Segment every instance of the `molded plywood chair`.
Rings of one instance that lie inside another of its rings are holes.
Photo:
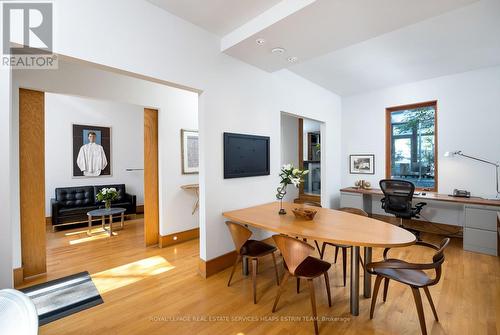
[[[277,294],[273,307],[272,312],[275,312],[281,295],[285,289],[286,284],[290,276],[307,279],[309,286],[314,325],[315,334],[318,334],[317,316],[315,295],[313,279],[323,275],[325,280],[329,306],[331,307],[331,296],[328,272],[332,264],[310,256],[314,248],[307,243],[291,237],[283,235],[274,235],[273,238],[283,256],[285,263],[285,273]]]
[[[450,241],[448,237],[441,241],[439,247],[422,241],[417,241],[415,245],[425,246],[437,250],[432,258],[433,262],[426,264],[415,264],[396,259],[388,259],[387,254],[390,248],[386,248],[383,253],[384,261],[370,263],[366,265],[367,270],[372,274],[377,275],[375,282],[370,312],[370,320],[373,316],[378,292],[383,277],[385,279],[384,286],[383,300],[385,303],[387,295],[389,280],[394,280],[407,285],[411,287],[415,302],[419,319],[422,335],[427,334],[421,296],[419,289],[422,287],[428,299],[436,321],[439,321],[438,316],[429,291],[428,287],[437,284],[441,277],[441,267],[445,259],[444,255],[444,251]],[[435,270],[435,274],[434,278],[430,278],[423,270]]]
[[[254,304],[257,302],[256,295],[256,278],[259,258],[270,254],[272,255],[275,271],[277,285],[279,286],[279,281],[278,270],[274,253],[277,249],[273,246],[257,240],[250,240],[252,233],[249,229],[239,224],[227,220],[226,224],[228,227],[235,245],[237,254],[237,258],[233,266],[228,282],[228,286],[230,286],[233,275],[238,264],[244,257],[251,259],[252,263],[253,298]]]
[[[325,249],[327,245],[335,246],[335,252],[334,263],[336,263],[338,254],[339,248],[342,250],[343,270],[343,285],[346,286],[346,276],[347,254],[347,249],[352,247],[351,246],[336,244],[328,242],[323,242],[321,250],[315,240],[321,259],[325,258],[324,257]],[[337,210],[363,216],[368,217],[368,215],[364,210],[356,208],[345,207]],[[363,267],[363,262],[360,255],[360,262]]]

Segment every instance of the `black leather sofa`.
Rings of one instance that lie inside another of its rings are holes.
[[[52,217],[52,223],[53,227],[70,223],[81,222],[87,220],[87,212],[96,209],[104,207],[104,203],[96,201],[96,194],[103,188],[109,188],[114,187],[119,194],[117,199],[112,202],[112,207],[120,207],[126,209],[125,215],[132,214],[136,214],[136,196],[126,193],[125,184],[115,184],[111,185],[84,186],[55,188],[55,198],[51,199]]]

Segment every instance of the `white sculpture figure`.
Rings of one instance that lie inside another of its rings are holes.
[[[81,171],[83,172],[84,176],[99,176],[104,169],[107,165],[107,159],[103,147],[95,142],[96,138],[95,132],[89,132],[88,137],[89,143],[84,145],[80,148],[79,153],[77,159],[77,164]]]

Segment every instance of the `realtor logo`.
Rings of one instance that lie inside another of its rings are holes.
[[[42,68],[44,69],[57,67],[55,55],[52,54],[53,46],[53,2],[2,2],[3,21],[2,25],[3,31],[3,51],[2,66],[9,66],[13,68]]]

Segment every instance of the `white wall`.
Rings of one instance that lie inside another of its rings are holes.
[[[95,120],[112,126],[112,156],[123,152],[123,159],[130,159],[126,165],[136,163],[135,168],[143,168],[143,148],[135,154],[130,148],[119,148],[115,140],[116,127],[126,127],[121,121],[108,119],[106,112],[101,112],[108,106],[123,106],[125,114],[117,116],[122,119],[128,116],[127,128],[140,129],[139,143],[143,147],[143,107],[134,106],[156,107],[159,111],[159,152],[160,234],[165,235],[198,227],[198,214],[190,215],[195,200],[194,195],[181,190],[179,185],[197,183],[198,175],[181,175],[180,142],[180,129],[198,129],[198,94],[114,73],[91,67],[87,64],[60,62],[58,70],[16,70],[13,74],[12,115],[13,151],[18,153],[18,87],[30,88],[60,94],[47,94],[49,101],[48,110],[55,95],[66,103],[78,101],[85,102],[86,107],[101,108],[97,114],[87,109],[87,117],[100,118]],[[21,263],[19,213],[19,201],[16,201],[13,212],[16,216],[13,226],[13,251],[14,267],[19,267]],[[10,173],[14,182],[19,179],[18,160],[14,155],[15,166]],[[143,185],[143,171],[125,172],[136,177],[137,185]],[[46,193],[52,197],[54,190],[46,184]],[[140,110],[136,119],[132,120],[132,111],[136,112],[138,107]],[[105,181],[112,177],[100,177],[94,180]],[[18,188],[14,188],[13,197],[19,196]],[[70,110],[66,117],[72,120]],[[118,172],[114,164],[113,175]],[[59,108],[62,101],[57,101]],[[68,140],[70,146],[72,140]]]
[[[281,165],[291,164],[297,168],[299,164],[298,159],[298,147],[299,143],[298,132],[298,118],[288,114],[282,113],[281,116]],[[299,189],[294,187],[290,185],[287,188],[287,193],[283,199],[285,201],[292,201],[298,197],[299,193]]]
[[[13,163],[11,157],[12,153],[11,149],[12,137],[12,131],[9,126],[11,121],[11,114],[7,112],[11,107],[11,74],[10,70],[0,66],[0,111],[0,150],[3,154],[3,162],[0,166],[0,201],[2,204],[2,215],[0,218],[0,288],[8,287],[12,287],[13,283],[13,277],[12,273],[13,263],[13,244],[17,244],[13,240],[13,227],[14,223],[12,219],[13,207],[12,193],[14,192],[15,186],[11,173]]]
[[[45,95],[45,182],[46,204],[46,216],[52,216],[50,200],[55,197],[55,187],[114,184],[125,184],[127,193],[137,195],[137,204],[143,204],[144,192],[144,176],[142,171],[127,172],[126,168],[142,168],[144,159],[144,108],[140,106],[103,100],[98,100],[67,95],[49,93]],[[111,175],[95,177],[73,177],[73,153],[72,128],[73,124],[89,125],[111,127],[111,155],[107,158],[111,165]]]
[[[325,122],[322,128],[323,140],[322,159],[325,163],[325,171],[330,171],[328,178],[322,174],[322,200],[325,207],[338,206],[340,181],[340,97],[286,70],[271,74],[255,68],[221,53],[219,38],[142,0],[119,1],[115,0],[104,1],[93,0],[85,1],[59,0],[55,3],[55,43],[57,53],[203,90],[199,103],[200,159],[200,257],[206,261],[233,250],[233,245],[221,214],[224,211],[274,200],[280,162],[280,110]],[[223,180],[222,135],[224,131],[266,135],[271,137],[271,176]],[[102,92],[93,88],[94,94],[79,94],[84,96],[116,95],[129,102],[134,97],[142,101],[141,93],[123,89],[122,84]],[[161,178],[168,174],[169,159],[163,155],[160,159]],[[90,90],[68,75],[67,79],[83,91]],[[14,158],[18,151],[15,144],[11,151]],[[159,189],[163,195],[165,185],[161,184]],[[101,82],[95,82],[94,86],[100,87]],[[31,72],[25,78],[36,75]],[[166,121],[162,119],[160,123],[164,126]],[[160,227],[162,235],[166,228]],[[162,209],[159,215],[166,215]]]
[[[378,185],[378,181],[385,177],[385,108],[394,106],[434,100],[438,100],[438,188],[440,193],[449,193],[455,188],[470,190],[475,195],[495,194],[494,167],[463,158],[447,158],[442,155],[447,151],[461,150],[465,153],[494,161],[500,161],[500,138],[499,134],[500,116],[500,66],[397,86],[364,94],[342,98],[342,186],[352,186],[355,180],[362,178],[371,181],[372,185]],[[349,175],[348,170],[348,155],[358,153],[375,153],[375,175]]]

